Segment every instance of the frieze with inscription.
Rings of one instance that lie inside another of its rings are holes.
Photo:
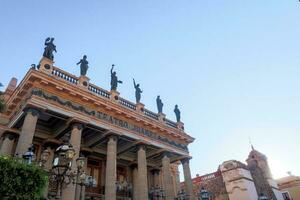
[[[32,95],[35,95],[44,98],[44,99],[53,101],[77,111],[79,111],[85,114],[97,117],[99,119],[129,130],[133,131],[139,134],[141,134],[149,138],[158,140],[162,142],[166,143],[175,147],[181,149],[185,151],[188,151],[187,145],[180,144],[159,135],[158,134],[128,122],[102,112],[97,111],[88,109],[81,105],[72,102],[67,100],[63,100],[60,98],[54,95],[47,93],[46,93],[40,89],[33,89],[32,91]]]

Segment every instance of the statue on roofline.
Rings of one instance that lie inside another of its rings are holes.
[[[88,66],[87,56],[85,54],[83,57],[77,64],[78,66],[80,63],[80,72],[81,76],[86,76],[87,71],[89,67]]]
[[[135,79],[133,79],[134,86],[135,90],[136,103],[140,103],[141,95],[142,91],[143,92],[140,88],[140,85],[135,83]]]
[[[43,56],[51,60],[55,59],[54,58],[53,51],[56,52],[57,52],[56,47],[53,42],[54,40],[54,38],[52,38],[48,37],[45,41],[45,43],[44,43],[46,47],[45,46]]]
[[[180,111],[177,104],[176,106],[175,104],[175,109],[174,110],[176,117],[177,122],[180,122],[181,115]]]
[[[111,70],[111,84],[110,82],[111,86],[111,90],[117,91],[118,82],[119,83],[124,83],[120,80],[118,80],[118,78],[116,74],[116,71],[113,71],[114,65],[113,63]]]
[[[159,113],[163,113],[163,104],[161,98],[160,100],[160,95],[158,95],[156,99],[157,106],[158,112]]]

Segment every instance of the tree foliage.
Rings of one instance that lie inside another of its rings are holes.
[[[32,200],[41,199],[42,193],[47,181],[47,173],[37,166],[35,165],[30,165],[25,163],[21,160],[17,158],[14,158],[6,156],[0,156],[0,184],[1,182],[0,191],[0,199],[7,200]]]

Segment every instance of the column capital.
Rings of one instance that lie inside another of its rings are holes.
[[[130,167],[132,170],[138,167],[136,163],[132,164],[131,163]]]
[[[163,158],[166,157],[170,158],[171,156],[171,152],[165,151],[162,153]]]
[[[184,158],[180,160],[182,164],[189,164],[189,159],[190,161],[191,157],[188,157]]]
[[[44,147],[46,148],[50,147],[52,149],[56,149],[60,144],[61,146],[61,141],[54,139],[48,139],[44,141],[43,146]]]
[[[140,151],[138,150],[143,149],[145,152],[147,148],[147,145],[142,143],[137,145],[137,150]]]
[[[78,130],[82,130],[84,127],[85,126],[84,123],[76,122],[72,122],[71,125],[72,129],[77,128]]]
[[[160,169],[152,169],[151,172],[153,175],[159,175],[160,171]]]
[[[37,108],[32,107],[28,107],[23,110],[24,112],[24,113],[28,114],[29,113],[30,113],[34,116],[38,116],[37,117],[41,114],[41,110]]]
[[[82,156],[87,157],[92,154],[93,150],[89,148],[81,148],[80,151],[80,155],[84,155]]]
[[[9,140],[13,140],[17,138],[18,136],[19,138],[19,134],[18,133],[6,131],[6,133],[5,131],[2,135],[3,139],[8,138]]]
[[[118,141],[119,137],[117,134],[111,133],[107,136],[108,140]]]

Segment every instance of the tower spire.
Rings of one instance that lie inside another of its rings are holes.
[[[251,138],[249,136],[249,143],[251,147],[252,150],[255,150],[253,145],[251,141]]]

